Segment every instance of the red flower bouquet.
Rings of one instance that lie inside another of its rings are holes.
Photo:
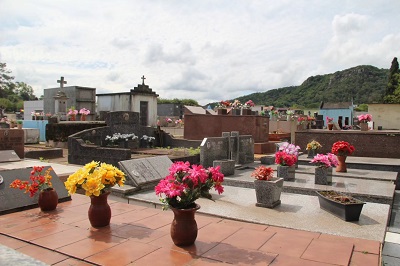
[[[223,188],[222,184],[224,176],[220,171],[220,166],[215,167],[210,167],[206,169],[201,165],[192,165],[188,162],[179,161],[172,164],[172,165],[169,169],[170,174],[160,181],[159,183],[155,188],[156,195],[165,195],[165,197],[160,199],[160,200],[164,205],[163,209],[168,209],[169,206],[180,209],[185,209],[193,207],[197,199],[201,197],[211,199],[212,197],[209,191],[212,187],[220,194],[223,193]]]
[[[22,181],[19,179],[14,180],[10,185],[10,188],[16,188],[21,190],[25,190],[25,193],[30,193],[30,197],[33,197],[36,193],[38,191],[43,191],[52,188],[52,184],[51,181],[52,177],[50,174],[50,170],[51,172],[52,168],[48,168],[45,172],[46,173],[42,174],[44,167],[45,166],[33,166],[33,171],[32,169],[30,177],[31,183],[28,181]]]
[[[253,177],[254,177],[259,180],[264,180],[268,181],[272,179],[273,177],[274,170],[270,167],[262,166],[260,166],[256,168],[251,175]]]
[[[354,146],[349,144],[348,142],[342,141],[338,141],[333,144],[331,152],[336,155],[339,156],[348,156],[352,154],[355,150]]]
[[[297,156],[294,154],[289,154],[283,151],[279,151],[275,153],[275,163],[284,166],[290,166],[294,165],[297,161]]]

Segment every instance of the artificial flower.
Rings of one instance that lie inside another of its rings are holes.
[[[365,115],[359,115],[358,117],[358,121],[361,123],[366,123],[372,121],[372,115],[368,114],[363,114]]]
[[[336,156],[336,155],[329,153],[326,155],[322,154],[318,154],[309,162],[315,164],[319,167],[324,167],[326,168],[333,167],[337,166],[338,162]]]
[[[289,142],[285,142],[279,146],[279,151],[283,151],[288,154],[292,154],[296,156],[298,156],[300,148],[300,147],[296,145],[288,143]]]
[[[306,150],[315,150],[320,148],[323,146],[320,143],[314,140],[311,141],[311,142],[307,144]]]
[[[52,184],[51,181],[52,177],[50,174],[50,170],[51,172],[52,168],[48,168],[43,175],[42,173],[44,169],[44,166],[33,166],[31,171],[30,174],[30,182],[28,181],[22,181],[19,179],[14,180],[10,185],[10,188],[16,188],[21,190],[25,190],[25,194],[29,192],[31,198],[35,195],[37,191],[43,191],[52,188]]]
[[[188,162],[179,161],[174,163],[173,163],[169,169],[169,175],[162,179],[155,188],[156,195],[160,196],[160,200],[164,205],[163,209],[167,209],[170,205],[175,208],[183,209],[192,207],[197,199],[201,197],[211,199],[212,197],[209,191],[213,187],[219,194],[223,193],[223,187],[222,185],[224,176],[220,171],[220,166],[214,167],[210,167],[206,169],[201,165],[192,165]]]
[[[352,154],[355,150],[354,146],[347,142],[343,141],[338,141],[333,144],[331,152],[336,155],[339,156],[347,156]]]
[[[76,172],[69,176],[67,180],[64,184],[69,194],[74,194],[78,188],[84,188],[86,196],[98,196],[109,191],[114,185],[123,186],[125,181],[125,175],[122,171],[115,167],[109,164],[92,161],[76,171]]]
[[[254,177],[259,180],[264,180],[268,181],[272,179],[273,179],[273,174],[274,172],[272,168],[261,165],[262,166],[257,167],[252,173],[251,176]]]
[[[279,151],[275,153],[275,163],[284,166],[290,166],[294,165],[297,161],[297,156],[294,154],[289,154],[284,151]]]

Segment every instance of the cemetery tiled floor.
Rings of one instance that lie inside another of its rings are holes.
[[[127,204],[110,197],[109,202],[113,214],[110,226],[97,229],[90,226],[87,216],[90,199],[82,195],[72,195],[72,201],[60,203],[55,211],[44,213],[37,208],[0,216],[0,250],[3,260],[12,257],[3,251],[10,248],[21,253],[19,262],[14,261],[13,265],[41,265],[40,263],[34,264],[32,258],[50,265],[221,265],[358,265],[379,265],[381,245],[379,241],[345,237],[238,221],[210,216],[198,213],[196,217],[199,229],[198,237],[194,245],[187,247],[176,247],[169,236],[169,229],[173,216],[172,212],[155,209],[136,204]]]

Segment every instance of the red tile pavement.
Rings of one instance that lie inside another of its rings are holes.
[[[92,228],[87,217],[87,212],[90,202],[89,198],[79,194],[72,196],[72,201],[60,203],[55,211],[44,213],[38,209],[34,209],[0,216],[0,243],[48,264],[59,265],[177,265],[226,265],[230,264],[253,265],[379,265],[381,244],[377,241],[351,238],[257,224],[242,222],[201,214],[196,214],[199,231],[195,244],[187,247],[176,247],[169,236],[169,227],[173,217],[172,212],[109,200],[113,215],[111,221],[111,225],[103,228]]]

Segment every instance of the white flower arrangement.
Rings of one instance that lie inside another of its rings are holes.
[[[107,135],[105,139],[106,142],[111,142],[109,143],[114,144],[123,141],[133,140],[138,139],[138,135],[137,137],[134,133],[130,134],[127,134],[115,133],[111,136]]]
[[[155,140],[155,137],[147,136],[148,135],[144,135],[141,137],[141,141],[142,140],[149,142],[153,142],[151,141]]]

